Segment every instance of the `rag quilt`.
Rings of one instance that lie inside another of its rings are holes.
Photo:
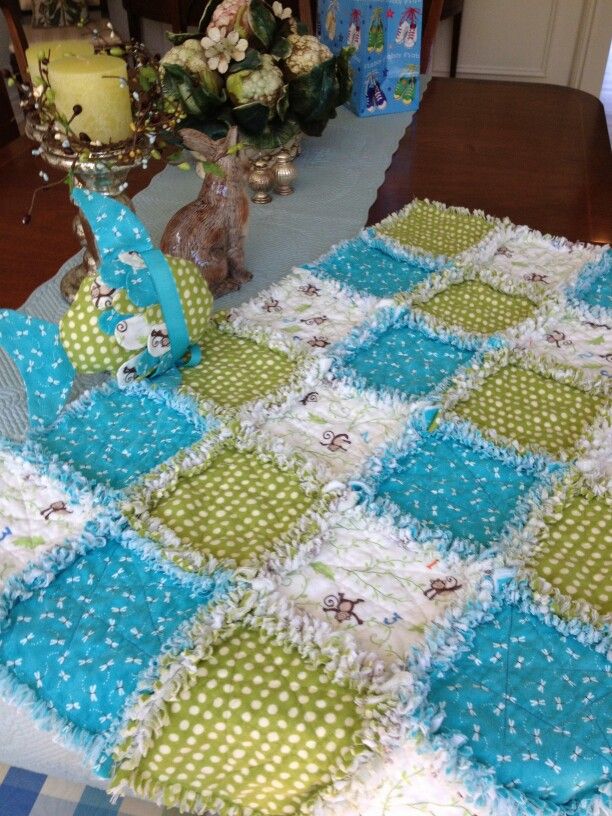
[[[135,794],[187,813],[226,816],[525,816],[606,816],[612,807],[611,626],[612,616],[612,324],[610,248],[571,243],[488,215],[427,201],[415,201],[234,309],[209,318],[210,298],[188,267],[157,252],[133,215],[119,212],[102,229],[106,261],[99,280],[86,283],[60,328],[0,313],[0,339],[24,377],[37,377],[30,403],[32,430],[23,443],[0,443],[0,694],[82,755],[116,795]],[[111,371],[116,377],[66,406],[67,384],[74,370]],[[168,303],[183,304],[184,324],[174,322]]]

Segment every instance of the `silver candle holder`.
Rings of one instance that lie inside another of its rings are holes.
[[[33,117],[27,117],[25,131],[27,136],[39,145],[41,156],[49,166],[73,174],[76,186],[110,196],[133,210],[132,202],[126,191],[128,173],[148,160],[148,140],[137,144],[126,161],[126,145],[92,145],[88,147],[89,158],[83,159],[66,152],[49,128],[41,126]],[[60,283],[61,294],[68,303],[72,303],[84,279],[89,276],[94,278],[98,275],[100,261],[92,232],[81,212],[77,210],[73,223],[73,229],[84,252],[82,260],[64,275]]]

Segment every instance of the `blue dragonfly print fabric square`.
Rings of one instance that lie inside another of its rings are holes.
[[[515,463],[508,463],[492,446],[486,451],[464,441],[438,432],[425,434],[404,453],[389,459],[378,476],[374,488],[375,499],[391,502],[395,514],[406,523],[413,519],[425,530],[431,531],[429,537],[449,546],[464,544],[473,549],[485,548],[497,540],[505,531],[506,526],[516,519],[519,506],[538,482],[544,468],[518,461],[523,467],[517,468]]]
[[[2,623],[0,634],[0,659],[10,674],[13,687],[17,684],[26,696],[28,692],[46,712],[53,712],[68,724],[68,730],[81,736],[73,741],[83,744],[116,728],[127,700],[136,687],[138,677],[160,653],[165,642],[213,596],[216,582],[188,585],[171,576],[123,545],[118,538],[110,538],[105,545],[80,556],[45,588],[33,590],[30,596],[16,603]]]
[[[188,398],[175,396],[139,384],[124,390],[114,387],[93,391],[73,407],[61,414],[56,423],[37,437],[37,441],[47,450],[70,464],[92,482],[120,489],[174,455],[180,450],[197,442],[212,424],[198,415]]]
[[[471,755],[471,761],[493,768],[497,785],[524,795],[529,802],[554,804],[573,814],[578,803],[585,804],[609,783],[611,742],[605,726],[609,710],[612,681],[610,666],[604,654],[569,634],[563,634],[538,616],[508,601],[476,627],[473,640],[448,671],[439,671],[432,679],[428,702],[445,712],[439,733],[444,736],[462,735],[464,756]]]
[[[423,280],[432,270],[425,263],[396,256],[373,246],[362,238],[358,237],[338,245],[329,253],[313,263],[307,264],[304,268],[322,277],[329,277],[352,289],[381,298],[386,298],[410,289]]]
[[[479,347],[478,343],[465,342],[447,335],[442,336],[433,332],[414,317],[406,308],[384,310],[371,322],[360,326],[336,352],[336,361],[332,370],[334,375],[346,379],[357,387],[370,389],[380,394],[393,394],[405,400],[417,398],[436,393],[446,385],[448,379],[462,366],[466,365],[474,356]]]

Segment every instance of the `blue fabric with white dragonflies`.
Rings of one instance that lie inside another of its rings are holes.
[[[409,397],[423,396],[441,384],[461,366],[469,361],[475,352],[437,338],[416,327],[398,325],[385,330],[370,343],[364,345],[346,359],[346,368],[353,371],[365,386],[381,392],[392,390]]]
[[[44,448],[72,465],[93,482],[105,484],[120,489],[182,449],[195,443],[212,424],[198,415],[194,408],[177,407],[175,399],[162,391],[149,389],[139,384],[124,390],[114,387],[93,391],[72,410],[64,413],[53,427],[37,438]]]
[[[116,539],[110,538],[107,544],[79,557],[47,587],[34,591],[30,597],[15,604],[4,623],[0,638],[0,663],[4,663],[17,682],[28,687],[52,710],[77,728],[92,735],[107,733],[122,712],[128,696],[135,690],[138,676],[160,652],[163,645],[198,608],[209,600],[214,582],[204,582],[197,588],[187,586],[125,547]]]
[[[448,536],[484,546],[494,543],[513,516],[518,502],[526,495],[536,482],[537,472],[535,468],[517,468],[515,463],[508,464],[499,456],[477,448],[469,443],[437,434],[426,434],[405,454],[388,462],[378,477],[375,487],[375,495],[391,501],[400,512],[416,519],[428,529],[444,531]]]
[[[561,634],[538,617],[507,603],[476,628],[472,642],[447,673],[440,672],[432,681],[429,704],[443,706],[445,715],[441,728],[442,734],[458,733],[464,736],[475,760],[493,768],[497,783],[518,789],[528,796],[561,805],[595,793],[608,777],[610,764],[610,739],[601,725],[607,721],[612,681],[605,656],[571,636]]]
[[[359,237],[339,245],[327,255],[315,262],[304,267],[316,274],[335,279],[340,283],[362,292],[383,298],[408,290],[425,278],[431,271],[431,267],[417,260],[402,259],[375,247]]]

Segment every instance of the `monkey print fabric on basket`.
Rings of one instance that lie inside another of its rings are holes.
[[[119,209],[117,217],[137,230],[141,254],[132,252],[130,230],[102,230],[106,240],[120,244],[101,281],[89,282],[61,327],[2,310],[0,342],[24,354],[15,360],[23,377],[36,373],[31,412],[36,429],[24,444],[0,446],[0,693],[89,759],[120,795],[128,789],[185,812],[226,816],[402,816],[413,811],[445,816],[605,816],[610,810],[608,697],[612,691],[608,541],[612,490],[608,315],[605,298],[610,253],[548,236],[478,213],[418,200],[229,312],[209,317],[211,298],[193,266],[159,254],[133,213]],[[65,407],[69,391],[57,342],[47,372],[43,347],[61,333],[66,359],[79,370],[109,371],[117,379]],[[145,268],[157,258],[185,310],[187,353],[179,343]],[[145,384],[126,381],[139,374],[154,374]],[[82,206],[107,206],[82,194]],[[232,282],[229,262],[219,285]]]

